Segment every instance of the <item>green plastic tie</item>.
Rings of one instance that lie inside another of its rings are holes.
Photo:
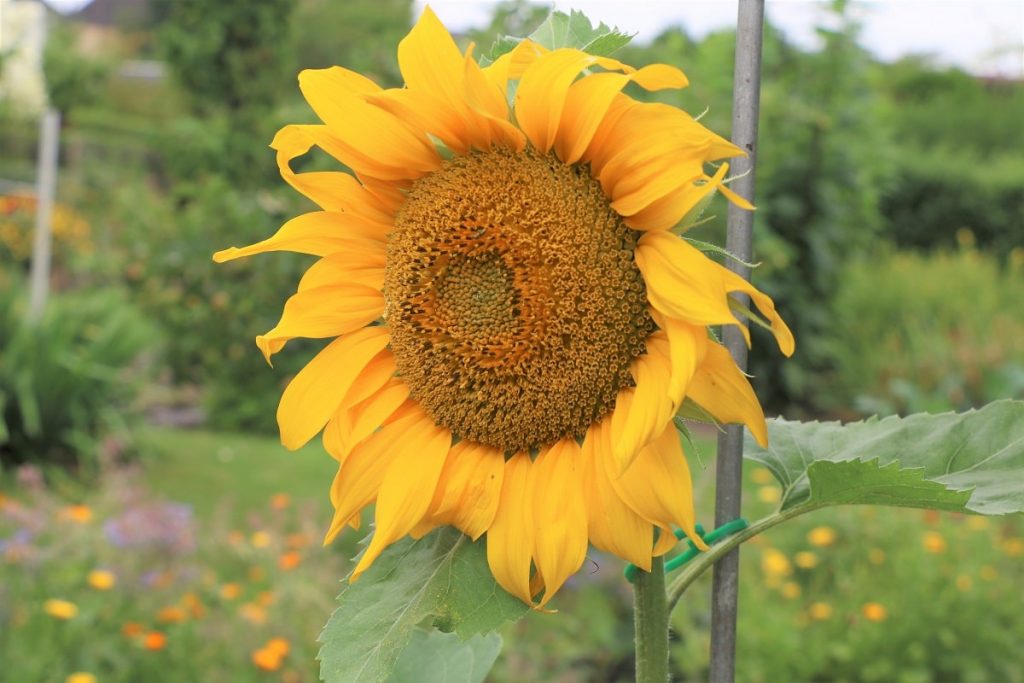
[[[706,534],[703,525],[695,524],[697,535],[709,546],[727,537],[746,529],[749,525],[745,519],[739,518],[727,523]],[[688,548],[677,556],[665,563],[665,571],[669,572],[679,568],[701,553],[692,540],[687,539]],[[632,583],[639,569],[635,564],[627,564],[624,573],[626,580]],[[674,535],[681,540],[687,535],[681,530],[675,530]]]

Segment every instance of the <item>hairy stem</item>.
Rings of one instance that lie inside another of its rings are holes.
[[[634,606],[636,662],[636,683],[666,683],[669,677],[668,672],[669,609],[666,600],[664,562],[662,557],[657,557],[652,560],[651,572],[638,571],[634,583]]]

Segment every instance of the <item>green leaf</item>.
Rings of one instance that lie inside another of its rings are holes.
[[[902,418],[896,416],[847,424],[792,422],[780,419],[769,420],[769,449],[762,449],[748,437],[744,456],[768,467],[783,486],[782,511],[839,504],[880,504],[999,515],[1024,511],[1024,402],[1004,400],[965,413],[917,414]]]
[[[398,661],[389,683],[482,683],[493,665],[502,647],[502,639],[498,634],[476,635],[464,641],[455,634],[434,630],[428,631],[416,630]]]
[[[346,585],[339,597],[340,606],[331,617],[320,637],[321,679],[328,683],[384,683],[391,676],[402,653],[409,646],[419,626],[435,626],[444,631],[452,631],[463,639],[493,630],[506,621],[518,619],[528,608],[497,585],[489,571],[483,542],[473,543],[453,529],[445,528],[415,541],[407,538],[389,547],[356,583]]]
[[[551,50],[562,48],[577,48],[594,55],[607,56],[629,43],[633,36],[621,32],[616,28],[610,28],[602,22],[595,28],[589,19],[580,11],[574,9],[569,15],[557,11],[551,13],[545,20],[528,38]]]

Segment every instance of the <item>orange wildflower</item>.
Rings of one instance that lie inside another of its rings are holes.
[[[269,640],[266,645],[266,649],[279,653],[282,657],[287,655],[290,650],[290,643],[285,639],[280,637],[276,637]]]
[[[869,602],[862,606],[861,612],[866,619],[873,622],[881,622],[887,618],[887,609],[879,603],[875,602]]]
[[[121,631],[124,636],[130,638],[134,638],[142,634],[143,630],[143,626],[139,623],[130,621],[123,624]]]
[[[164,633],[156,631],[151,631],[144,636],[143,643],[143,647],[148,650],[153,651],[161,651],[166,645],[167,638]]]
[[[185,621],[187,617],[187,613],[182,607],[176,606],[166,606],[158,611],[156,617],[156,621],[163,623],[180,623]]]
[[[281,570],[285,571],[289,571],[297,567],[301,562],[302,557],[301,554],[295,551],[288,551],[280,556],[278,560],[278,565]]]
[[[220,596],[226,600],[233,600],[239,597],[241,593],[241,587],[236,583],[226,583],[221,586],[220,591]]]
[[[280,668],[282,661],[282,655],[276,651],[265,648],[261,648],[252,652],[252,660],[255,665],[262,670],[267,671],[275,671]]]
[[[285,493],[278,493],[271,496],[270,503],[271,507],[276,510],[284,510],[292,503],[289,495]]]
[[[80,504],[64,507],[60,514],[61,519],[81,524],[89,522],[93,517],[93,513],[90,507]]]
[[[922,543],[926,551],[933,554],[941,554],[945,552],[947,548],[947,544],[944,538],[940,533],[934,531],[930,531],[923,534]]]

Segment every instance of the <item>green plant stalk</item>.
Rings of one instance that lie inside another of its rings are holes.
[[[742,543],[774,526],[793,518],[824,506],[804,504],[784,511],[780,511],[756,521],[744,530],[728,537],[712,546],[707,552],[702,553],[685,565],[681,572],[672,581],[667,592],[667,612],[670,613],[684,593],[697,578],[712,566],[723,556]]]
[[[634,607],[636,670],[636,683],[666,683],[668,679],[669,608],[666,600],[664,562],[663,557],[657,557],[652,560],[651,572],[638,571],[634,583]]]

